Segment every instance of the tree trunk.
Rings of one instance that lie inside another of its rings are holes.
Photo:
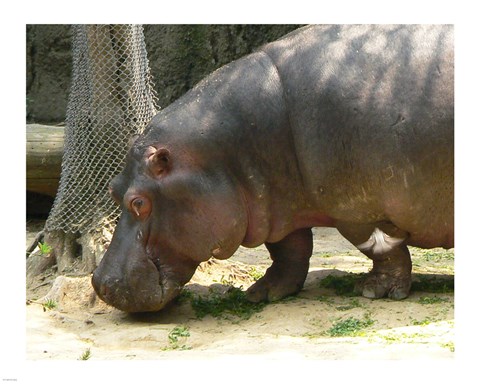
[[[54,197],[57,191],[59,182],[64,144],[64,128],[60,127],[35,124],[27,124],[26,129],[26,177],[27,191],[33,192]]]

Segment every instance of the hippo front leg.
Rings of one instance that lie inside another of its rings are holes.
[[[348,223],[338,223],[337,228],[342,235],[373,261],[373,267],[360,288],[364,297],[371,298],[381,298],[387,296],[392,299],[400,300],[406,298],[409,294],[411,283],[411,276],[412,266],[410,254],[405,242],[408,234],[390,223],[384,222],[382,223],[361,225]]]
[[[312,232],[310,228],[306,228],[292,232],[279,242],[273,243],[265,243],[273,261],[272,265],[267,269],[266,274],[247,290],[247,299],[252,302],[269,301],[274,301],[299,292],[302,288],[308,272],[309,266],[309,260],[312,254],[313,246]]]

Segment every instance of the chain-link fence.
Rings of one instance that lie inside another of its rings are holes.
[[[120,213],[108,195],[108,185],[111,180],[123,167],[129,139],[134,135],[142,132],[148,122],[156,112],[157,106],[150,75],[142,25],[74,25],[73,30],[73,76],[67,111],[65,134],[65,145],[59,189],[45,227],[46,231],[62,231],[66,233],[85,233],[112,226]]]

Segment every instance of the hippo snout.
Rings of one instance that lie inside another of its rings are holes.
[[[92,278],[92,285],[99,298],[108,304],[126,312],[136,312],[159,311],[165,304],[165,296],[163,287],[159,280],[158,274],[151,273],[137,278],[117,276],[106,273],[99,267],[94,272]]]

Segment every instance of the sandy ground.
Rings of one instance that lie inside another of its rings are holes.
[[[303,290],[296,297],[267,305],[248,319],[242,319],[233,315],[216,317],[209,315],[199,319],[188,300],[176,302],[159,313],[144,315],[129,315],[110,307],[96,299],[89,278],[47,276],[45,286],[27,288],[26,354],[27,360],[79,360],[88,356],[90,360],[161,360],[225,358],[238,356],[274,359],[310,359],[341,360],[352,359],[423,360],[454,359],[454,294],[413,291],[409,298],[401,301],[371,300],[361,297],[342,296],[320,285],[320,281],[331,273],[340,276],[348,272],[359,273],[367,272],[372,263],[356,250],[333,229],[315,229],[315,242],[310,271]],[[240,248],[231,259],[202,265],[185,289],[206,298],[217,292],[226,292],[230,286],[246,288],[255,281],[251,271],[262,272],[271,264],[265,247],[253,249]],[[453,258],[441,257],[443,250],[434,250],[427,254],[413,251],[414,279],[434,275],[451,282],[453,278]],[[350,319],[370,319],[370,324],[353,336],[334,337],[330,331],[337,323]],[[47,296],[58,302],[57,308],[45,310],[42,304]],[[27,244],[41,223],[30,222],[27,234]],[[171,335],[180,329],[186,331],[172,341]]]

